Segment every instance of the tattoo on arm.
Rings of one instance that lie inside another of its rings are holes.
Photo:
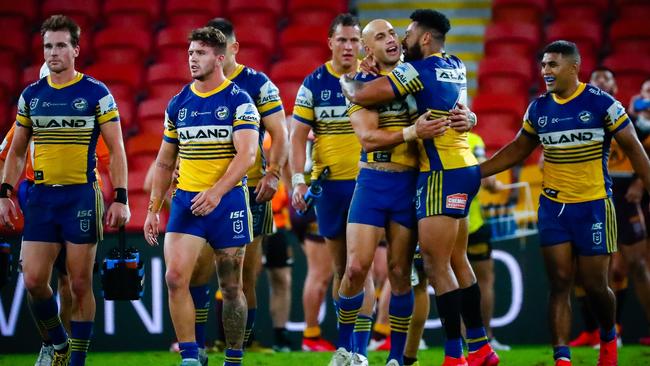
[[[157,167],[170,171],[174,171],[175,167],[175,166],[171,164],[167,164],[162,162],[157,161],[156,164]]]

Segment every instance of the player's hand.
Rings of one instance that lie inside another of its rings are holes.
[[[428,111],[418,118],[415,123],[417,136],[421,139],[430,139],[444,134],[448,128],[449,122],[449,118],[440,118],[432,120],[429,119],[432,112]]]
[[[4,226],[13,229],[15,228],[13,221],[18,219],[18,210],[16,206],[13,201],[9,198],[0,198],[0,226]]]
[[[451,121],[449,126],[458,132],[465,132],[469,131],[473,128],[476,123],[475,116],[463,103],[457,103],[457,108],[450,110],[450,115],[449,120]]]
[[[643,197],[644,193],[644,189],[642,181],[640,179],[636,179],[629,187],[625,195],[626,200],[631,203],[640,203]]]
[[[204,191],[200,192],[191,200],[192,204],[191,208],[192,212],[195,216],[207,216],[217,207],[223,195],[219,193],[216,188],[213,187]]]
[[[159,214],[149,211],[146,218],[143,229],[144,235],[147,242],[150,246],[158,246],[159,224]]]
[[[272,199],[278,188],[279,179],[273,174],[268,173],[258,183],[254,192],[256,195],[256,202],[259,203],[268,201]]]
[[[363,74],[370,74],[374,76],[378,75],[380,70],[378,64],[373,55],[367,55],[362,61],[360,64],[359,68]]]
[[[123,226],[129,221],[131,216],[129,206],[119,202],[113,202],[110,206],[106,216],[106,224],[111,227],[116,228]]]
[[[292,204],[294,208],[298,211],[304,211],[307,209],[307,205],[304,199],[304,197],[307,192],[308,188],[306,184],[298,184],[293,188],[292,200]]]

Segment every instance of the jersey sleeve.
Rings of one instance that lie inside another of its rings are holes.
[[[313,92],[311,82],[311,78],[312,77],[308,76],[300,87],[297,94],[294,106],[293,115],[295,119],[303,123],[307,124],[311,126],[315,122],[314,103]]]
[[[31,127],[32,125],[31,114],[30,110],[31,108],[30,104],[32,103],[31,98],[29,98],[26,90],[21,94],[19,98],[17,107],[16,124],[23,127]],[[27,99],[30,99],[29,103],[26,102]],[[35,103],[38,103],[38,100],[36,98]]]
[[[175,144],[179,144],[177,128],[176,127],[176,123],[177,113],[173,107],[173,99],[169,104],[165,111],[164,131],[163,136],[163,140],[169,143]]]
[[[538,138],[538,134],[534,127],[531,119],[535,118],[531,115],[534,111],[534,102],[531,102],[528,107],[523,118],[523,122],[521,131],[528,136],[532,138],[537,139]]]
[[[392,70],[392,71],[388,76],[389,81],[394,91],[395,95],[404,96],[409,94],[413,94],[423,89],[424,85],[420,79],[420,75],[413,63],[404,62],[400,64]]]
[[[114,98],[107,88],[102,84],[103,89],[97,104],[96,111],[96,116],[97,120],[100,125],[109,122],[119,122],[119,114],[118,110],[117,105]]]
[[[235,110],[233,118],[233,132],[242,129],[253,129],[258,130],[260,122],[260,115],[251,97],[245,91],[241,91],[235,95],[235,105],[233,106]]]
[[[265,117],[279,111],[283,111],[283,108],[280,96],[279,90],[275,84],[263,73],[258,73],[259,83],[259,93],[255,98],[254,102],[261,117]]]
[[[14,124],[9,131],[0,145],[0,161],[5,161],[7,157],[9,149],[10,149],[13,139],[16,126]]]
[[[629,116],[627,114],[625,109],[621,103],[612,97],[606,94],[606,104],[605,102],[606,112],[604,122],[604,126],[607,131],[614,134],[623,128],[627,126],[630,122]]]

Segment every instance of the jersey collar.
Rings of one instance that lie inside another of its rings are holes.
[[[66,87],[74,84],[78,82],[83,78],[83,74],[79,72],[77,72],[75,76],[71,81],[61,84],[57,84],[52,81],[50,75],[47,76],[47,81],[50,87],[57,89],[62,89]]]
[[[338,79],[339,78],[343,75],[336,73],[332,65],[332,61],[330,60],[325,63],[326,70],[333,76]],[[358,71],[359,67],[358,68],[359,64],[357,61],[357,67],[355,71]]]
[[[233,80],[244,70],[245,66],[241,64],[236,64],[235,68],[231,74],[227,76],[228,81],[229,80]]]
[[[223,90],[231,84],[231,80],[225,79],[224,82],[214,89],[210,91],[204,93],[200,92],[195,88],[195,84],[193,82],[190,87],[190,88],[193,93],[200,97],[205,98],[209,97]]]
[[[554,101],[558,104],[565,104],[576,98],[578,96],[584,91],[586,87],[586,83],[579,83],[578,87],[574,93],[572,95],[565,99],[558,97],[555,93],[551,93],[551,95]]]

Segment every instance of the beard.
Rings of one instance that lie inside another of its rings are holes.
[[[424,57],[422,50],[419,44],[417,43],[410,47],[404,45],[404,61],[407,62],[419,60],[423,59]]]

